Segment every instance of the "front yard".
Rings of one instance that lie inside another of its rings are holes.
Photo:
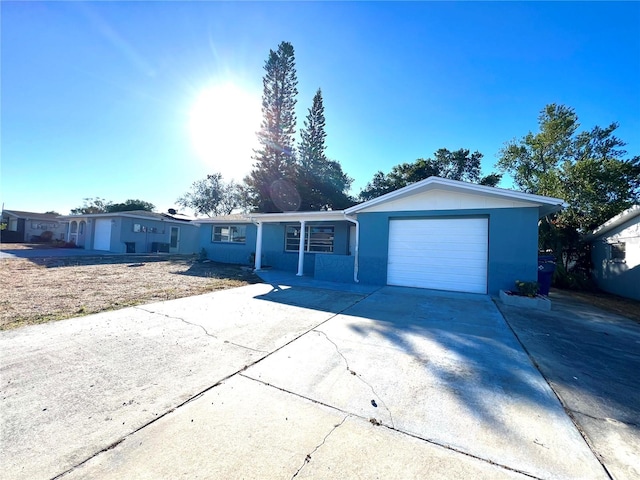
[[[131,306],[201,294],[222,289],[232,288],[256,282],[258,278],[250,272],[237,266],[216,264],[211,262],[199,263],[192,256],[166,257],[107,256],[103,257],[67,257],[39,259],[0,259],[0,282],[2,289],[0,300],[0,330],[41,323]]]

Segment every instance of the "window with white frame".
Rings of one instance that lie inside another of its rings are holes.
[[[212,234],[212,242],[235,243],[239,243],[243,244],[246,243],[246,225],[225,225],[223,226],[214,226]]]
[[[8,230],[11,231],[17,231],[18,229],[18,220],[15,218],[10,218],[8,222]]]
[[[334,226],[311,226],[305,227],[305,241],[304,252],[333,253],[334,249]],[[292,252],[298,252],[300,243],[300,226],[292,225],[286,227],[285,251]]]
[[[626,246],[624,242],[614,243],[610,244],[610,259],[613,261],[624,262],[626,257]]]

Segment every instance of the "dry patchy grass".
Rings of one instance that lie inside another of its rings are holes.
[[[0,281],[2,285],[2,294],[0,298],[0,331],[25,325],[41,323],[130,306],[196,295],[222,289],[232,288],[256,282],[258,277],[238,266],[225,265],[209,262],[201,263],[194,261],[193,257],[144,257],[119,256],[115,257],[78,257],[31,259],[0,259]]]

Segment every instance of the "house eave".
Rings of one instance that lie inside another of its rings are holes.
[[[115,217],[122,217],[143,220],[149,220],[183,224],[193,222],[189,220],[176,219],[162,214],[148,215],[147,216],[143,215],[129,214],[125,212],[114,212],[110,213],[88,214],[77,214],[58,217],[69,221],[87,218],[88,219],[108,218]]]
[[[640,215],[640,205],[635,205],[613,217],[609,220],[584,237],[585,241],[590,241],[607,233],[615,228]]]
[[[428,178],[381,196],[346,209],[345,214],[354,214],[372,207],[388,202],[435,189],[456,192],[477,194],[530,203],[532,207],[538,207],[540,217],[559,211],[568,205],[562,199],[537,195],[494,187],[480,185],[432,176]]]
[[[302,222],[300,221],[312,222],[344,221],[344,211],[336,210],[334,211],[322,211],[300,212],[265,213],[259,214],[252,214],[247,217],[254,223],[258,222],[271,223]]]

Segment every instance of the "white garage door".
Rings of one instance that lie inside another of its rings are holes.
[[[484,218],[462,219],[406,219],[390,221],[387,284],[394,285],[477,293],[487,293],[488,243],[488,220]]]
[[[111,242],[111,219],[97,219],[95,225],[94,248],[96,250],[104,250],[109,251]]]

